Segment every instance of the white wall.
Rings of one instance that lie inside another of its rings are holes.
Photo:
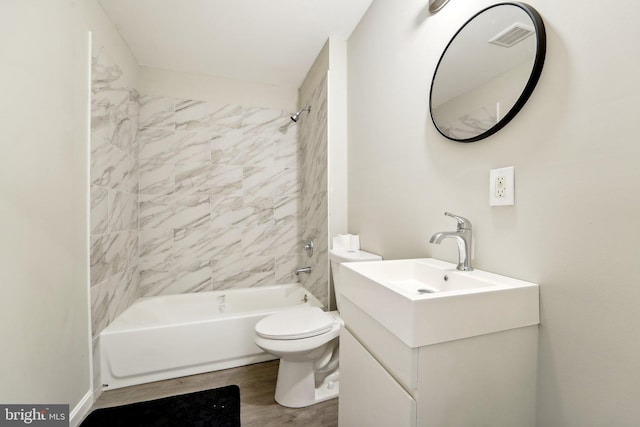
[[[476,239],[475,267],[535,282],[541,284],[541,313],[537,423],[541,427],[636,426],[639,418],[640,341],[636,337],[640,318],[640,261],[637,244],[640,239],[640,150],[636,128],[640,90],[640,57],[637,44],[640,34],[636,19],[640,6],[630,1],[607,9],[594,2],[529,0],[545,20],[548,38],[547,60],[538,86],[518,116],[502,130],[484,141],[468,144],[455,143],[440,136],[431,123],[428,111],[429,84],[440,54],[457,28],[491,1],[451,2],[439,13],[431,17],[426,10],[428,2],[376,0],[349,41],[349,231],[361,233],[363,248],[390,258],[433,256],[455,262],[458,253],[453,241],[437,246],[427,243],[432,232],[453,229],[455,223],[442,215],[447,210],[471,219]],[[492,168],[515,165],[516,183],[516,206],[492,208],[488,206],[488,171]]]
[[[329,239],[338,234],[348,233],[348,200],[347,195],[348,143],[347,90],[347,48],[346,41],[333,37],[329,41],[330,49],[329,53],[328,96],[328,177]]]
[[[66,1],[5,1],[0,8],[0,92],[4,101],[0,104],[2,154],[0,158],[0,216],[5,224],[0,246],[0,335],[3,341],[0,356],[0,401],[4,403],[69,403],[72,410],[90,390],[89,316],[87,292],[88,264],[87,210],[88,157],[89,37],[78,10]]]
[[[185,73],[140,66],[140,79],[137,88],[141,94],[146,95],[170,97],[214,102],[222,105],[229,104],[269,108],[279,108],[293,112],[296,108],[297,98],[297,89],[293,86],[288,88],[265,84],[228,79],[205,75]]]

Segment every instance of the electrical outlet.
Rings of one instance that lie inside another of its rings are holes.
[[[498,198],[505,198],[506,193],[506,189],[505,180],[504,176],[501,175],[496,178],[495,185],[495,197]]]
[[[514,167],[504,167],[506,168],[495,169],[490,171],[489,206],[501,206],[514,205]]]

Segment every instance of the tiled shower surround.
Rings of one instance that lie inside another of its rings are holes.
[[[91,147],[90,184],[91,216],[90,225],[91,266],[90,271],[92,320],[92,330],[94,337],[138,297],[139,276],[138,263],[138,152],[136,136],[138,125],[138,93],[126,84],[126,77],[98,43],[94,43],[92,51]]]
[[[144,296],[290,283],[296,281],[295,271],[299,249],[297,204],[299,195],[297,159],[297,127],[288,118],[288,112],[272,109],[244,107],[170,98],[141,96],[140,101],[140,126],[138,137],[140,165],[139,212],[141,281],[140,294]]]
[[[303,113],[299,121],[300,154],[299,155],[301,195],[299,209],[299,220],[301,240],[311,239],[314,244],[314,255],[309,259],[303,251],[299,252],[299,262],[301,266],[311,266],[312,270],[309,275],[301,274],[300,281],[308,289],[328,308],[328,292],[329,269],[328,252],[328,211],[327,144],[328,140],[327,105],[327,80],[325,76],[313,92],[309,103],[311,107],[309,114]]]
[[[328,305],[327,214],[327,153],[326,78],[313,94],[311,113],[294,123],[289,118],[291,111],[142,95],[126,84],[127,78],[100,46],[94,46],[92,82],[91,179],[91,288],[92,326],[94,337],[138,297],[269,285],[301,281],[323,304]],[[316,251],[312,259],[305,257],[301,242],[307,238],[314,239]],[[296,267],[311,264],[313,272],[300,278],[294,274]]]

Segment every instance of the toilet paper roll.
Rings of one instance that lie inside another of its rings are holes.
[[[334,236],[333,241],[333,249],[343,249],[348,250],[350,246],[350,238],[348,234],[339,234],[336,236]]]
[[[360,240],[359,235],[355,235],[349,234],[349,245],[347,250],[350,252],[354,252],[360,250]]]

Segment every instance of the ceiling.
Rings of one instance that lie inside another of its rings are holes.
[[[127,44],[140,65],[183,72],[203,74],[232,79],[256,82],[297,89],[302,83],[309,69],[328,38],[332,36],[347,39],[373,0],[119,0],[99,0],[104,10]]]

